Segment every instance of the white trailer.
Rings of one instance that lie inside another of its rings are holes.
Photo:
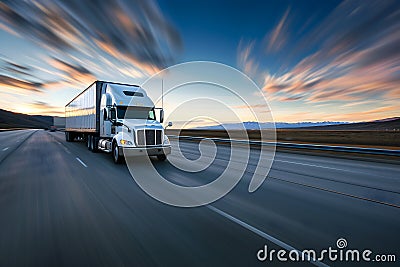
[[[119,163],[124,156],[138,156],[142,155],[151,156],[157,156],[159,160],[165,160],[171,152],[171,146],[162,126],[164,114],[163,108],[159,109],[159,119],[157,122],[154,103],[140,86],[134,85],[101,81],[96,81],[67,104],[65,108],[66,125],[65,130],[66,141],[71,142],[79,138],[86,141],[88,149],[93,152],[101,151],[112,153],[113,158],[115,163]]]

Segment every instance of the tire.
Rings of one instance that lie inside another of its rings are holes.
[[[165,161],[167,158],[168,157],[164,154],[160,154],[162,155],[157,155],[157,159],[160,161]]]
[[[87,147],[89,151],[92,151],[92,137],[93,136],[89,135],[87,137]]]
[[[73,142],[74,140],[74,134],[70,132],[65,132],[65,137],[67,142]]]
[[[123,156],[120,156],[119,153],[119,148],[118,146],[115,142],[113,143],[112,156],[115,164],[120,164],[123,160]]]
[[[91,144],[90,142],[91,150],[94,153],[98,152],[98,138],[94,136],[92,136],[91,139]]]

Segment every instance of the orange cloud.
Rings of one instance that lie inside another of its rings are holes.
[[[77,84],[88,84],[95,80],[96,78],[93,73],[86,68],[78,64],[72,64],[56,58],[51,58],[47,61],[51,66],[55,68],[59,71],[58,75],[65,81],[68,81]]]
[[[0,87],[15,89],[19,90],[20,89],[27,90],[35,92],[39,92],[42,90],[40,90],[43,85],[42,83],[27,81],[22,80],[0,74]]]
[[[65,107],[63,106],[54,106],[44,102],[38,101],[34,101],[36,102],[28,103],[26,106],[23,113],[32,114],[51,115],[52,116],[56,115],[60,116],[64,116],[65,112]]]
[[[288,8],[279,22],[271,33],[269,38],[268,39],[267,51],[277,51],[279,50],[286,44],[287,40],[287,20],[289,13],[290,9]]]
[[[258,65],[255,60],[251,58],[251,54],[253,49],[254,49],[255,42],[250,42],[246,44],[245,44],[243,40],[241,40],[238,47],[237,56],[237,63],[240,69],[246,74],[251,77],[254,77],[257,73],[258,69]]]

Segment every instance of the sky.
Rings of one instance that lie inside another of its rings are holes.
[[[309,0],[295,1],[196,1],[171,0],[149,1],[118,0],[104,1],[0,1],[0,108],[17,112],[62,116],[65,104],[96,79],[138,84],[142,84],[148,78],[164,68],[189,61],[212,61],[228,65],[242,71],[255,82],[262,92],[246,87],[241,91],[244,97],[256,100],[253,104],[255,112],[262,112],[262,107],[255,102],[261,93],[268,100],[275,121],[286,122],[309,121],[366,121],[399,116],[400,88],[400,1],[313,1]],[[188,100],[201,96],[202,89],[191,86],[178,97]],[[177,100],[170,95],[166,109],[175,105]],[[201,106],[192,109],[193,114],[202,115]],[[252,120],[249,116],[241,120]]]

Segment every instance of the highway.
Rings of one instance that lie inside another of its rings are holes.
[[[260,188],[253,193],[248,193],[249,171],[234,189],[223,198],[207,206],[195,208],[181,208],[169,206],[155,200],[142,191],[134,181],[125,165],[114,165],[110,155],[102,153],[91,153],[82,142],[66,143],[63,132],[48,132],[41,130],[0,131],[0,266],[254,266],[271,266],[271,263],[257,261],[256,253],[265,245],[270,249],[288,248],[321,250],[336,246],[336,239],[345,238],[350,248],[369,249],[375,253],[396,254],[398,263],[400,256],[400,165],[386,163],[284,152],[277,152],[273,165],[268,177]],[[221,145],[218,149],[216,162],[204,172],[188,174],[178,170],[169,163],[154,160],[155,167],[175,183],[190,186],[208,183],[220,173],[229,155],[228,147]],[[195,158],[198,153],[196,142],[180,142],[188,158]],[[324,264],[338,266],[352,266],[356,263],[332,262],[324,260]],[[273,265],[288,266],[275,258]],[[310,266],[310,262],[301,262],[295,266]],[[251,156],[256,157],[258,151],[254,151]],[[397,264],[385,263],[385,267]]]

